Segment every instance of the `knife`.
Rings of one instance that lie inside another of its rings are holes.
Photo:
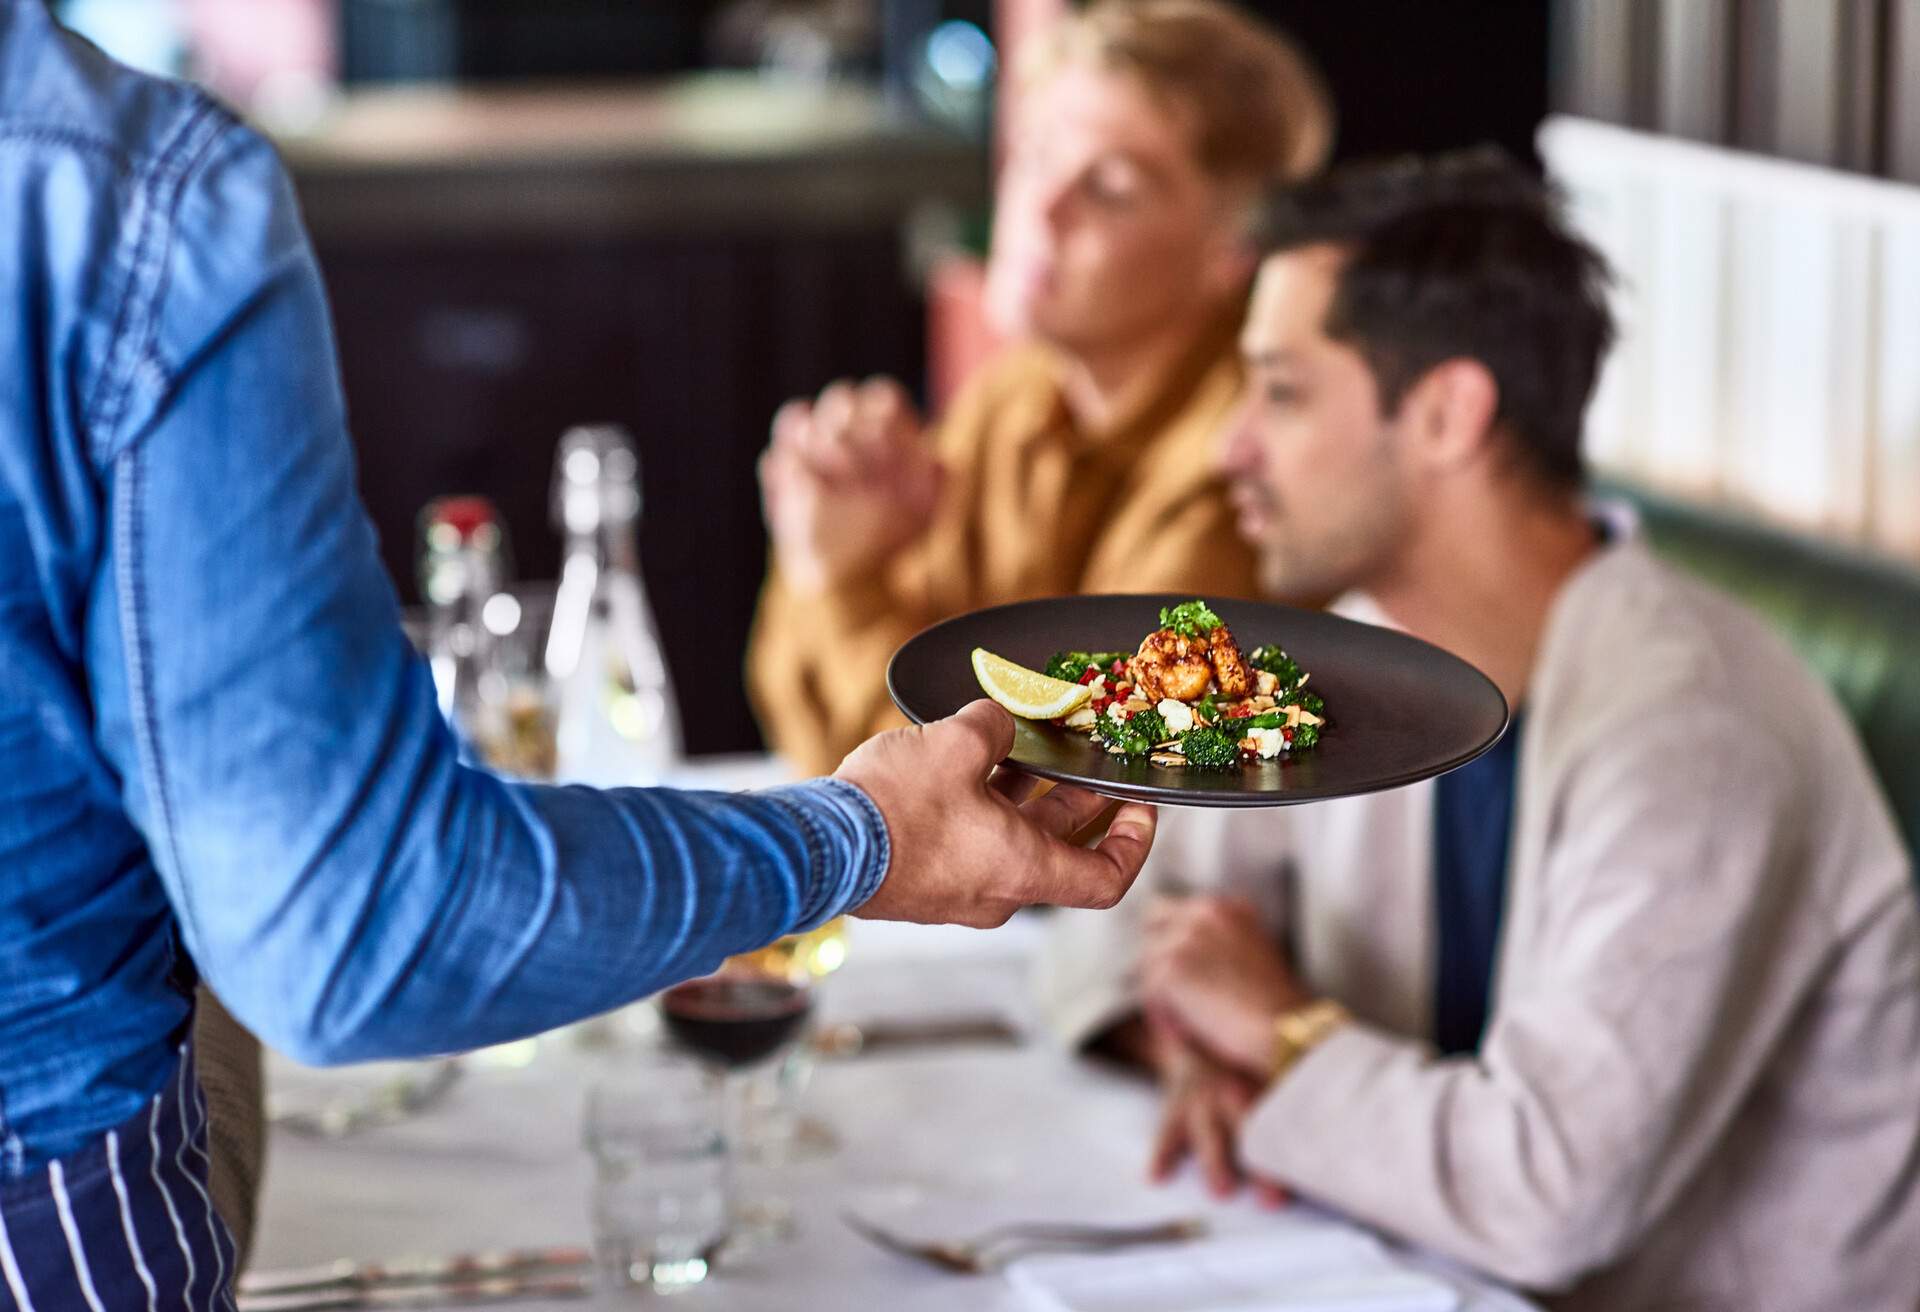
[[[512,1277],[483,1280],[464,1280],[396,1285],[343,1287],[268,1294],[243,1292],[238,1299],[239,1312],[349,1312],[354,1309],[413,1309],[443,1307],[450,1304],[483,1305],[533,1299],[583,1298],[593,1293],[594,1283],[589,1275],[572,1276]]]
[[[432,1257],[403,1258],[384,1263],[341,1260],[306,1268],[248,1273],[241,1278],[238,1289],[242,1297],[298,1294],[356,1292],[387,1286],[492,1282],[507,1277],[522,1277],[581,1270],[591,1265],[590,1252],[580,1247],[554,1247]]]

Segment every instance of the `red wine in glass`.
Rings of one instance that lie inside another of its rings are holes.
[[[807,1018],[811,1004],[810,990],[781,978],[717,976],[685,982],[666,991],[661,997],[661,1013],[669,1033],[682,1045],[733,1070],[749,1066],[772,1056],[794,1037]]]

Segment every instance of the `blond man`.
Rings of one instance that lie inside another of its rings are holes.
[[[1331,141],[1331,113],[1312,68],[1285,40],[1218,0],[1145,0],[1094,5],[1045,34],[1022,69],[1021,110],[1001,178],[987,288],[989,318],[1014,344],[973,378],[930,433],[897,382],[839,383],[779,411],[761,474],[773,559],[748,660],[750,688],[773,746],[807,769],[832,762],[877,728],[893,722],[882,678],[891,651],[920,627],[970,608],[1056,593],[1170,589],[1243,596],[1254,589],[1253,555],[1239,539],[1208,450],[1242,389],[1234,341],[1254,263],[1245,217],[1263,185],[1317,170]]]

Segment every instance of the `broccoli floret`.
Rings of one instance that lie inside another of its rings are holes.
[[[1167,741],[1170,736],[1164,719],[1157,711],[1150,709],[1139,711],[1129,718],[1122,719],[1115,716],[1110,708],[1109,712],[1096,717],[1095,729],[1104,742],[1119,746],[1123,754],[1130,757],[1145,755],[1158,744]]]
[[[1107,672],[1115,661],[1126,659],[1128,653],[1108,652],[1061,651],[1056,653],[1047,663],[1044,673],[1049,677],[1077,683],[1089,666],[1097,666],[1103,673]]]
[[[1300,666],[1283,650],[1273,645],[1262,645],[1247,654],[1247,660],[1254,668],[1275,676],[1279,682],[1279,694],[1283,696],[1297,686],[1304,676]]]
[[[1181,750],[1191,766],[1202,768],[1224,768],[1238,763],[1240,754],[1236,739],[1224,729],[1215,727],[1200,727],[1189,731],[1180,738]]]
[[[1324,717],[1325,707],[1324,699],[1318,694],[1313,692],[1302,692],[1296,700],[1302,709],[1313,715]]]
[[[1209,608],[1203,600],[1196,599],[1170,608],[1161,608],[1160,621],[1162,627],[1188,637],[1199,637],[1221,627],[1223,623],[1219,616]]]
[[[1317,743],[1320,733],[1320,727],[1303,723],[1294,728],[1290,745],[1292,749],[1296,751],[1314,747]]]

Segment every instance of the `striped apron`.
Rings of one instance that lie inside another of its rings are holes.
[[[189,1046],[183,1045],[176,1071],[146,1109],[89,1146],[28,1177],[0,1183],[0,1308],[12,1312],[231,1312],[235,1251],[231,1237],[213,1207],[208,1186],[207,1114]]]

